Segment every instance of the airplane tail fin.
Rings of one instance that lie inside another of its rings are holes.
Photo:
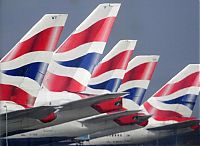
[[[40,89],[41,84],[48,65],[58,42],[60,36],[65,23],[67,16],[66,14],[46,14],[41,18],[39,22],[37,22],[11,50],[1,61],[1,70],[0,91],[1,89],[0,95],[0,99],[1,103],[7,101],[14,103],[26,108],[27,107],[32,107],[34,103],[38,93]]]
[[[136,40],[122,40],[118,42],[113,48],[102,60],[95,68],[92,74],[92,76],[88,86],[85,91],[87,94],[87,92],[91,94],[99,94],[112,92],[116,92],[118,88],[121,83],[122,78],[123,79],[128,63],[129,62],[134,49],[136,44]]]
[[[144,103],[142,108],[147,112],[145,113],[151,114],[153,115],[153,119],[159,121],[167,121],[171,120],[174,121],[178,121],[183,117],[190,117],[200,90],[200,65],[198,64],[190,64],[187,66],[174,77],[169,81],[159,90],[150,98]]]
[[[123,103],[124,106],[126,106],[125,104],[130,100],[134,101],[137,105],[141,105],[144,95],[152,77],[154,71],[156,67],[157,63],[159,59],[159,56],[155,55],[145,55],[147,56],[140,55],[142,56],[137,56],[130,61],[124,77],[121,84],[119,89],[117,90],[120,92],[126,92],[130,93],[128,95],[123,97],[124,98]],[[132,106],[132,102],[131,101],[130,106]],[[127,102],[125,101],[124,100],[127,100]]]
[[[45,78],[44,83],[45,87],[49,90],[55,92],[67,91],[72,92],[80,92],[84,91],[91,77],[92,72],[99,59],[100,55],[102,54],[110,33],[120,7],[120,4],[100,4],[73,32],[58,48],[53,57],[54,60],[51,63],[48,69],[48,72]]]

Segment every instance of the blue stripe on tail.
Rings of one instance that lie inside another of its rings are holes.
[[[107,90],[111,92],[117,92],[118,89],[121,83],[121,79],[115,78],[113,79],[111,79],[106,81],[99,84],[93,85],[87,85],[90,87],[94,89],[102,89],[103,91],[103,89]]]
[[[191,94],[187,94],[182,96],[181,96],[175,99],[170,100],[166,101],[160,101],[167,104],[181,104],[186,106],[192,110],[193,110],[197,97],[197,95]]]
[[[15,69],[9,70],[4,70],[1,72],[7,75],[14,76],[18,76],[27,77],[31,79],[36,81],[40,86],[42,82],[47,69],[48,65],[47,63],[37,62],[36,63],[32,63]]]
[[[100,54],[96,53],[90,53],[88,54],[87,54],[78,58],[74,59],[75,60],[65,61],[55,61],[59,64],[66,67],[73,67],[82,68],[87,70],[91,73],[93,70],[95,66],[98,62],[100,57]]]
[[[141,105],[142,101],[144,97],[144,95],[146,91],[146,89],[142,88],[131,88],[133,89],[129,89],[125,91],[122,92],[128,92],[129,94],[129,95],[122,97],[125,98],[129,99],[133,101],[139,105]]]

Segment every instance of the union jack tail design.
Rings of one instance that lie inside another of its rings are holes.
[[[87,94],[87,92],[91,94],[99,94],[112,92],[116,92],[118,88],[121,83],[122,78],[123,79],[128,63],[129,62],[134,49],[136,44],[136,40],[122,40],[118,42],[113,48],[102,60],[95,68],[88,86],[85,91]]]
[[[27,108],[33,106],[36,98],[40,89],[42,81],[48,65],[58,42],[61,33],[65,23],[67,16],[66,14],[47,14],[42,17],[40,21],[33,26],[26,34],[13,48],[1,61],[1,69],[0,92],[0,104],[7,103],[13,103],[13,105],[19,105],[20,108]]]
[[[69,91],[70,92],[80,92],[84,91],[91,77],[91,74],[95,66],[98,62],[100,55],[102,54],[111,31],[113,25],[120,7],[120,4],[100,4],[73,32],[61,45],[54,54],[53,59],[48,69],[48,73],[45,77],[44,84],[46,88],[50,91],[55,92]]]
[[[140,105],[142,102],[144,95],[152,77],[154,71],[156,67],[157,63],[159,59],[159,56],[155,55],[149,55],[145,56],[141,55],[143,56],[137,56],[130,61],[127,68],[126,72],[119,89],[118,88],[118,92],[127,92],[130,94],[126,96],[125,95],[123,101],[123,105],[128,104],[130,100],[130,105],[131,107],[132,105],[132,101],[133,101],[138,105]]]
[[[196,99],[199,94],[200,88],[200,65],[198,64],[191,64],[187,66],[180,72],[168,82],[149,99],[144,103],[142,108],[146,113],[151,114],[153,115],[152,119],[156,121],[174,121],[178,122],[183,120],[182,116],[183,117],[190,117],[196,101]]]

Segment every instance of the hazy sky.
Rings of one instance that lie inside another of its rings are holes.
[[[135,51],[134,56],[143,54],[144,55],[160,55],[160,60],[145,97],[148,98],[173,76],[190,63],[199,63],[199,0],[28,0],[0,0],[0,58],[2,58],[38,20],[46,13],[68,13],[69,15],[65,28],[60,39],[60,43],[83,21],[98,4],[106,2],[119,2],[122,4],[116,21],[107,45],[104,53],[106,53],[121,39],[137,39],[138,41]],[[199,96],[198,98],[193,115],[200,117],[199,102]]]

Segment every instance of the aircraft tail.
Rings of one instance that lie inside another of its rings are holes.
[[[137,105],[141,105],[144,95],[152,77],[154,71],[156,67],[157,63],[159,59],[159,56],[155,55],[140,55],[142,56],[137,56],[130,61],[127,68],[126,72],[119,89],[118,88],[118,92],[126,92],[130,93],[128,95],[123,97],[123,105],[128,107],[128,105],[124,105],[129,103],[129,100],[134,101]],[[130,102],[130,106],[132,106],[132,103],[134,102]]]
[[[128,63],[129,59],[127,58],[128,59],[125,65],[127,66],[128,65],[127,69],[125,68],[119,68],[113,73],[116,73],[119,81],[116,90],[120,84],[120,86],[118,90],[118,92],[125,92],[129,94],[127,96],[119,97],[113,100],[110,100],[99,103],[95,106],[101,107],[100,108],[105,110],[114,104],[116,108],[112,108],[116,110],[107,110],[107,112],[111,112],[119,110],[124,110],[128,109],[131,110],[138,109],[140,104],[141,104],[145,92],[148,87],[159,58],[159,56],[153,55],[151,55],[147,56],[138,56],[133,59]],[[114,58],[117,58],[117,61],[114,61],[113,60],[113,64],[117,65],[117,62],[119,59],[124,59],[118,55]],[[101,89],[93,89],[93,93],[97,93],[97,91],[101,90],[106,91]],[[122,73],[120,77],[120,72],[118,71],[123,71],[123,75]],[[112,68],[113,68],[114,65],[108,65]],[[99,81],[102,81],[104,79],[99,78]],[[107,77],[109,82],[110,78],[111,77]],[[98,72],[102,71],[100,68]],[[106,90],[107,92],[111,92],[108,90]],[[105,69],[107,68],[103,67],[101,67]],[[140,73],[138,76],[138,72]],[[121,81],[122,79],[122,83],[121,85]],[[113,86],[116,87],[116,86],[117,85]],[[112,80],[112,75],[111,78]]]
[[[153,114],[152,118],[157,121],[175,121],[177,122],[181,120],[182,121],[184,116],[185,117],[190,117],[200,90],[200,65],[198,64],[191,64],[185,67],[185,68],[169,81],[159,90],[150,98],[144,103],[142,108],[148,114]]]
[[[25,108],[33,106],[38,93],[40,89],[41,84],[48,65],[58,42],[60,36],[65,23],[67,16],[66,14],[45,14],[40,20],[40,21],[35,24],[25,35],[13,48],[1,61],[1,65],[0,96],[1,105],[6,102],[16,103],[12,105],[21,105],[18,107]]]
[[[136,40],[122,40],[118,42],[113,48],[102,60],[95,68],[92,74],[92,76],[88,86],[85,91],[86,93],[95,94],[100,94],[105,93],[116,92],[118,88],[121,83],[122,78],[123,79],[128,63],[129,62],[136,44]]]
[[[73,32],[61,45],[54,54],[53,59],[48,69],[48,72],[45,78],[44,83],[45,87],[49,90],[55,92],[67,91],[72,92],[80,92],[84,91],[91,77],[91,74],[95,66],[98,62],[100,56],[103,52],[105,46],[111,31],[113,25],[120,7],[120,4],[100,4]]]

